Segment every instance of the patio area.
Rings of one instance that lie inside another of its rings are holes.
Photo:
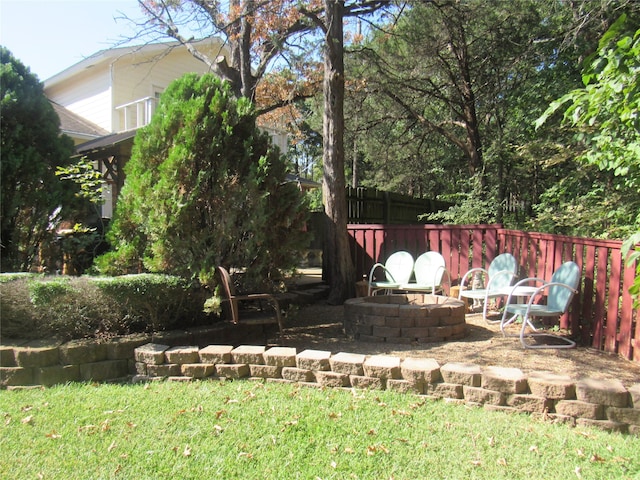
[[[284,339],[279,344],[299,350],[310,349],[330,351],[334,353],[344,352],[371,355],[392,355],[404,358],[423,358],[434,359],[441,365],[448,363],[459,363],[474,364],[482,367],[489,366],[511,367],[518,368],[526,374],[536,371],[547,371],[568,376],[577,379],[587,377],[601,379],[617,379],[629,386],[640,382],[640,365],[616,355],[584,347],[565,350],[524,350],[517,337],[503,337],[498,325],[489,325],[483,321],[481,313],[470,313],[466,314],[467,335],[460,340],[441,343],[391,343],[355,341],[351,336],[346,335],[343,328],[344,316],[344,306],[331,306],[321,301],[302,307],[285,321]],[[515,327],[512,333],[516,334]]]

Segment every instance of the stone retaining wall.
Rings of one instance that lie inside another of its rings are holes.
[[[236,325],[223,322],[209,327],[197,327],[186,330],[159,332],[152,335],[142,334],[123,336],[107,341],[85,340],[76,340],[64,343],[58,341],[46,340],[4,342],[0,347],[0,388],[34,385],[49,386],[62,383],[78,381],[101,381],[114,380],[128,377],[136,373],[134,357],[135,348],[150,342],[161,343],[169,346],[190,344],[203,347],[212,343],[224,342],[237,343],[255,340],[260,343],[267,339],[269,326],[257,325]]]
[[[456,363],[439,364],[433,359],[409,358],[381,355],[368,356],[343,352],[335,354],[320,350],[306,350],[299,353],[291,347],[234,346],[206,343],[212,337],[220,338],[223,331],[229,339],[234,337],[228,329],[212,328],[155,335],[136,335],[119,338],[109,342],[77,341],[60,344],[38,342],[0,347],[0,388],[33,385],[47,386],[76,381],[108,381],[120,379],[138,381],[164,380],[189,381],[193,379],[233,379],[250,378],[326,387],[392,389],[497,410],[525,412],[557,422],[590,426],[640,435],[640,382],[627,388],[618,380],[575,379],[546,372],[536,372],[526,375],[519,369]]]
[[[307,350],[297,353],[295,348],[281,347],[211,345],[201,349],[194,346],[169,346],[150,342],[135,349],[136,382],[157,380],[188,381],[195,379],[233,379],[250,378],[278,382],[294,382],[312,386],[387,389],[417,394],[497,410],[527,413],[556,422],[597,427],[608,430],[640,435],[640,382],[627,389],[619,380],[575,379],[547,372],[536,372],[526,375],[520,369],[491,366],[481,368],[474,364],[448,363],[441,366],[433,359],[409,358],[381,355],[368,356],[342,352],[336,354],[319,350]]]
[[[357,340],[373,342],[416,343],[428,343],[460,340],[466,336],[465,305],[462,301],[444,296],[417,293],[403,294],[380,295],[348,299],[344,305],[344,323],[345,331]]]

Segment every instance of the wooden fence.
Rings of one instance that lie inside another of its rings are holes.
[[[348,187],[346,192],[349,223],[369,224],[373,223],[392,224],[422,224],[426,221],[418,221],[419,216],[428,213],[434,213],[440,210],[447,210],[451,204],[437,200],[415,198],[397,193],[383,191],[371,188],[359,187]]]
[[[574,260],[582,268],[582,279],[570,311],[561,320],[561,327],[570,329],[573,337],[582,345],[617,354],[640,363],[640,310],[634,309],[632,299],[628,292],[635,275],[635,266],[626,266],[621,254],[621,242],[508,230],[498,225],[362,225],[350,224],[348,230],[351,238],[352,256],[359,279],[367,275],[375,262],[383,262],[392,253],[398,250],[407,250],[415,256],[429,250],[439,251],[445,258],[453,281],[458,281],[468,269],[478,267],[486,267],[496,255],[506,252],[512,253],[520,263],[520,277],[536,277],[549,279],[556,268],[565,261]]]

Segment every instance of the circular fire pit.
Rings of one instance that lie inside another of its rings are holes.
[[[393,294],[354,298],[345,301],[344,324],[346,333],[353,335],[356,340],[377,342],[400,343],[427,343],[457,340],[466,337],[465,306],[462,301],[449,297],[433,295],[413,294]]]

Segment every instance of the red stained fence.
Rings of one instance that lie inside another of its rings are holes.
[[[635,266],[626,266],[621,254],[621,242],[508,230],[498,225],[361,225],[351,224],[348,228],[351,239],[352,256],[359,279],[366,275],[375,262],[384,262],[389,255],[398,250],[407,250],[416,257],[425,251],[434,250],[443,253],[454,284],[469,268],[486,267],[497,254],[511,252],[519,262],[521,278],[528,277],[550,278],[556,268],[565,261],[574,260],[582,268],[582,279],[570,311],[561,318],[561,328],[568,328],[580,344],[620,355],[636,362],[640,362],[640,310],[634,308],[628,290],[634,280]]]

